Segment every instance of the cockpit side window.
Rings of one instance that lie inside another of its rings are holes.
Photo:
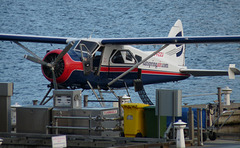
[[[120,51],[115,52],[117,53],[112,57],[112,62],[115,63],[124,63],[124,61],[122,55]]]
[[[114,53],[111,59],[112,63],[123,64],[132,64],[136,63],[136,61],[131,52],[127,50],[118,50],[118,51]]]

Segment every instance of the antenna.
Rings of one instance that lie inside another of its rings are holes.
[[[95,32],[95,27],[89,37],[90,38],[91,38],[93,33]]]

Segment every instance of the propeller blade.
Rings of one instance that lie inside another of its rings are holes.
[[[63,58],[63,57],[70,49],[73,45],[73,42],[70,42],[64,49],[57,57],[53,64],[54,67],[60,59]]]
[[[52,66],[52,70],[53,80],[53,85],[55,90],[57,90],[58,87],[57,84],[55,73],[54,68]]]
[[[39,57],[34,53],[26,47],[20,43],[16,41],[13,42],[15,43],[21,47],[26,51],[32,55],[36,58],[41,59],[40,57]]]
[[[51,64],[39,59],[28,55],[24,55],[24,58],[33,62],[36,63],[46,66],[51,67],[53,66]]]

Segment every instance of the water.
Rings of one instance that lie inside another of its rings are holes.
[[[51,36],[76,37],[87,37],[106,38],[115,37],[119,38],[130,37],[162,37],[167,36],[170,29],[177,19],[181,19],[183,23],[184,31],[185,36],[231,35],[239,35],[240,17],[240,4],[238,0],[210,0],[206,1],[202,0],[182,0],[184,1],[152,0],[147,1],[141,0],[125,0],[119,1],[109,0],[103,1],[79,0],[53,1],[43,0],[39,1],[35,0],[1,0],[0,7],[0,33],[25,34]],[[14,82],[14,94],[12,98],[12,104],[31,104],[34,99],[41,100],[47,91],[46,85],[50,83],[42,76],[40,66],[24,59],[23,55],[27,53],[17,45],[9,42],[0,42],[0,82]],[[188,68],[219,69],[227,69],[229,64],[235,63],[239,69],[240,67],[239,61],[240,55],[240,44],[201,44],[197,45],[187,45],[186,56],[186,64]],[[235,80],[230,80],[226,77],[207,77],[197,78],[191,77],[188,79],[180,82],[149,85],[144,87],[150,98],[155,102],[155,88],[182,89],[184,95],[207,93],[213,93],[217,92],[217,87],[224,87],[229,86],[233,91],[230,99],[240,102],[240,80],[238,76]],[[58,48],[64,48],[64,45],[56,45],[33,43],[23,43],[40,57],[44,56],[46,51]],[[215,96],[205,96],[203,97],[195,97],[183,98],[183,103],[196,104],[207,103],[212,102],[218,98]],[[149,45],[147,46],[135,46],[143,50],[155,50],[160,47]],[[133,88],[129,89],[134,102],[141,102]],[[83,95],[88,94],[90,98],[95,99],[90,91],[84,91]],[[122,95],[125,91],[117,91],[117,95]]]

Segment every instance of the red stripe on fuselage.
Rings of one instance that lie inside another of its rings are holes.
[[[188,77],[191,75],[187,74],[178,73],[170,72],[158,71],[146,70],[142,70],[142,74],[158,75],[162,75],[175,76],[181,76]],[[124,72],[130,69],[132,67],[101,67],[101,72]],[[138,68],[136,68],[131,71],[132,72],[138,72]]]
[[[130,69],[132,67],[113,67],[109,66],[111,67],[101,67],[101,72],[124,72]],[[136,68],[131,71],[132,72],[138,72],[138,68]]]

